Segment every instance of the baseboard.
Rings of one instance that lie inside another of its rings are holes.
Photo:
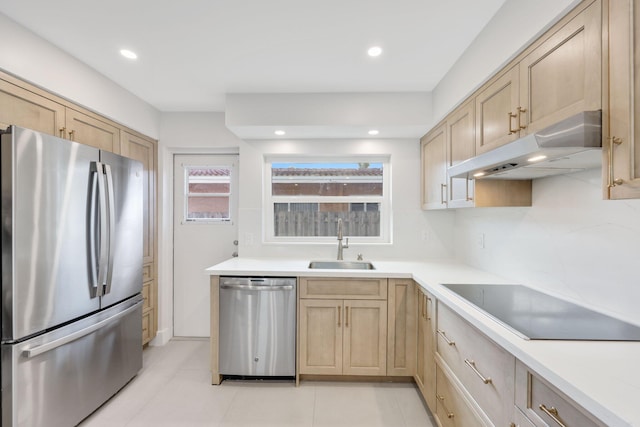
[[[167,344],[170,340],[172,337],[171,333],[169,329],[161,329],[163,330],[158,330],[155,337],[149,344],[149,345],[154,346],[163,346]]]

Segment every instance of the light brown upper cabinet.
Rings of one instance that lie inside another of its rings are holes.
[[[637,113],[640,109],[640,32],[636,30],[640,25],[640,0],[616,0],[609,2],[609,108],[608,112],[609,132],[605,134],[603,149],[603,169],[604,197],[610,199],[640,198],[640,121]]]
[[[120,153],[120,129],[112,124],[97,119],[87,114],[71,109],[67,109],[66,114],[65,126],[62,137],[104,150],[118,154]]]
[[[516,124],[526,134],[533,133],[583,111],[593,111],[601,108],[602,80],[602,5],[599,1],[592,4],[552,34],[543,42],[524,57],[519,64],[520,98],[516,120]]]
[[[519,70],[517,64],[484,86],[475,98],[476,120],[476,154],[480,154],[501,146],[518,138],[521,127],[518,121],[522,119],[519,109]]]
[[[422,209],[427,210],[453,208],[519,206],[531,206],[532,186],[531,180],[495,180],[491,179],[477,180],[462,178],[452,178],[447,175],[447,167],[452,166],[475,155],[475,117],[473,100],[469,100],[454,111],[439,125],[421,139],[422,161]]]
[[[447,167],[455,165],[474,156],[476,148],[475,145],[475,104],[468,100],[466,103],[454,111],[446,120],[447,131]],[[459,207],[473,207],[474,181],[466,178],[454,178],[448,177],[447,192],[448,207],[452,208]]]
[[[120,154],[141,161],[144,169],[143,218],[144,233],[143,238],[144,263],[143,268],[143,293],[145,301],[143,312],[143,342],[148,343],[157,333],[157,270],[155,261],[157,254],[156,194],[157,142],[124,127],[110,120],[8,74],[0,72],[0,128],[15,125],[83,143],[107,151]]]
[[[59,136],[59,130],[64,127],[65,113],[65,107],[60,104],[42,96],[32,91],[27,90],[8,81],[0,79],[0,128],[4,129],[11,125],[15,125],[35,130],[46,134]]]
[[[446,158],[447,130],[446,123],[442,123],[431,131],[421,139],[421,195],[422,209],[428,210],[435,209],[443,209],[447,208],[447,171],[446,173],[447,162]]]

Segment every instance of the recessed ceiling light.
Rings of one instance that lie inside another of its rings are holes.
[[[476,173],[472,176],[477,177],[481,177],[485,175],[485,173],[483,172],[480,172]]]
[[[275,133],[275,135],[281,136],[286,134],[287,133],[283,130],[277,130],[273,133]]]
[[[368,133],[370,135],[378,135],[379,133],[379,131],[375,129],[371,129],[373,130],[369,130]]]
[[[120,51],[121,55],[129,59],[137,59],[137,54],[134,52],[130,50],[126,49],[121,49]]]
[[[369,56],[374,57],[380,56],[382,52],[382,48],[378,46],[374,46],[370,48],[369,48],[367,52]]]
[[[528,162],[536,162],[544,159],[548,157],[544,155],[538,155],[540,156],[535,156],[528,159]]]

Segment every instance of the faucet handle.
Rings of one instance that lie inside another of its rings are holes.
[[[343,246],[343,248],[349,248],[349,238],[347,238],[349,237],[345,238],[346,243]]]

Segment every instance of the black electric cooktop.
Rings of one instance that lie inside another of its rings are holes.
[[[640,341],[640,327],[543,293],[521,285],[443,284],[448,288],[524,338],[535,340],[595,340],[618,341]]]

